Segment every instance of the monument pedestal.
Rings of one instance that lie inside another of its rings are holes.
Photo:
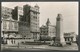
[[[55,46],[59,46],[60,47],[61,46],[62,47],[66,45],[66,43],[65,42],[59,43],[61,42],[55,42]]]
[[[56,38],[55,45],[58,46],[65,46],[66,44],[66,43],[64,39],[65,38],[58,39],[60,38]]]

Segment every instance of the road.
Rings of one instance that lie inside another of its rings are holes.
[[[43,49],[13,49],[9,48],[11,49],[5,49],[1,52],[79,52],[75,50],[55,50]]]
[[[60,52],[68,51],[66,52],[71,51],[72,52],[72,49],[74,51],[78,51],[78,48],[76,44],[72,44],[74,45],[71,45],[63,47],[57,47],[45,45],[24,45],[23,47],[23,45],[18,48],[19,47],[7,47],[7,46],[4,48],[3,48],[2,52],[23,52],[30,51],[28,52],[34,51],[35,52],[40,51],[44,52],[53,51],[62,51]]]

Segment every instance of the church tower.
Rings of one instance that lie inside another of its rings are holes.
[[[64,46],[66,44],[65,41],[63,31],[63,21],[61,13],[60,15],[59,13],[56,19],[56,41],[55,41],[58,47],[58,45]]]
[[[49,20],[49,19],[48,17],[46,24],[48,26],[51,24]]]

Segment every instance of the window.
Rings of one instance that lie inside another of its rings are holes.
[[[18,26],[17,28],[17,22],[15,22],[14,25],[15,30],[17,30]]]
[[[3,23],[3,29],[7,29],[7,24],[5,20]]]
[[[12,30],[13,29],[13,25],[12,22],[9,22],[9,30]]]
[[[12,13],[8,12],[6,13],[10,14]]]
[[[12,45],[13,43],[13,38],[11,41]]]
[[[22,17],[24,16],[20,15],[19,16],[19,20],[22,21]]]

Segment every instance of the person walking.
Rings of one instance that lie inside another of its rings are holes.
[[[18,49],[19,47],[19,41],[18,43]]]

